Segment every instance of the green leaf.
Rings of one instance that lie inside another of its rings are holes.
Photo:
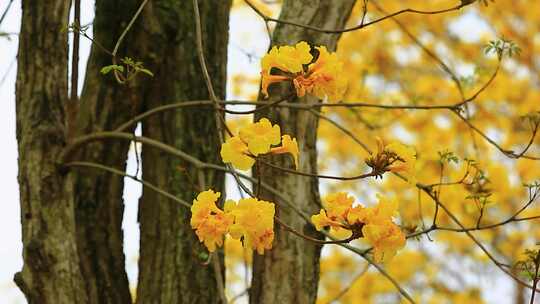
[[[124,67],[119,65],[109,65],[104,67],[99,71],[103,74],[107,74],[111,72],[113,70],[120,71],[118,72],[122,72],[124,71]]]
[[[155,75],[149,70],[144,68],[140,68],[137,70],[148,75],[152,77]]]

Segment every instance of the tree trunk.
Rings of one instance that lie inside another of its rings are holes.
[[[317,294],[319,271],[320,246],[291,234],[277,227],[276,236],[272,250],[262,255],[254,255],[252,285],[250,291],[250,303],[315,303]],[[317,173],[317,158],[316,147],[318,118],[308,112],[290,108],[270,108],[256,114],[256,121],[261,117],[268,117],[272,122],[280,125],[283,134],[289,134],[297,138],[300,151],[300,162],[298,171]],[[355,0],[330,1],[323,0],[284,0],[280,19],[292,21],[322,28],[333,29],[343,28],[354,6]],[[294,175],[263,166],[256,174],[261,177],[263,182],[274,187],[297,207],[306,213],[315,214],[321,207],[317,179]],[[339,35],[331,34],[324,34],[289,25],[277,24],[271,45],[293,45],[299,41],[306,41],[312,45],[325,45],[330,50],[335,50]],[[282,204],[275,213],[282,220],[304,234],[322,239],[322,235],[316,232],[309,223]],[[290,95],[293,89],[285,86],[273,86],[270,94],[272,100],[278,100]],[[281,156],[274,156],[271,161],[279,166],[290,167],[292,163],[288,158]],[[279,199],[267,191],[261,190],[261,197],[266,200],[279,202]],[[317,102],[312,96],[293,100],[293,102]]]
[[[140,203],[139,216],[141,232],[141,246],[139,283],[137,294],[137,303],[220,303],[217,287],[217,281],[212,264],[206,265],[206,249],[200,243],[189,224],[190,210],[151,191],[144,190]],[[144,51],[148,56],[143,62],[148,63],[155,76],[144,97],[147,109],[174,102],[209,98],[196,52],[195,23],[192,1],[163,1],[150,2],[142,15],[149,43]],[[214,113],[212,107],[199,107],[167,112],[150,117],[143,122],[143,134],[171,145],[206,162],[220,164],[219,144]],[[199,1],[203,31],[204,53],[208,62],[208,66],[218,97],[225,98],[225,89],[228,35],[228,19],[231,1]],[[201,191],[198,181],[198,172],[189,164],[150,147],[143,147],[143,178],[189,202]],[[224,174],[209,171],[204,173],[206,187],[224,193]],[[223,262],[221,256],[220,261],[223,278]]]
[[[73,173],[77,226],[77,242],[86,289],[90,303],[132,303],[125,266],[125,259],[123,249],[123,240],[122,221],[124,208],[123,199],[124,178],[116,175],[94,169],[73,169]],[[112,57],[98,46],[93,44],[87,67],[84,89],[81,97],[79,114],[76,120],[76,135],[83,135],[99,131],[112,130],[140,112],[141,98],[136,93],[149,78],[140,77],[135,81],[124,85],[117,83],[112,74],[102,75],[99,69],[112,63]],[[101,45],[109,50],[113,49],[118,39],[140,4],[140,0],[97,0],[94,23],[94,39]],[[119,141],[95,142],[81,147],[75,159],[99,163],[124,171],[130,142]],[[134,58],[140,57],[137,37],[141,37],[140,20],[137,21],[129,32],[118,53],[118,57],[128,56]]]
[[[132,303],[124,264],[122,224],[123,208],[122,197],[123,179],[94,170],[74,171],[65,176],[58,175],[55,161],[52,156],[56,156],[70,136],[111,129],[135,114],[137,102],[130,93],[130,89],[115,83],[110,76],[106,77],[99,73],[100,68],[111,63],[112,57],[94,44],[89,61],[85,86],[81,100],[79,115],[74,119],[65,111],[67,100],[67,37],[65,32],[69,2],[52,3],[39,5],[23,3],[23,22],[21,28],[17,90],[17,107],[21,196],[23,230],[25,249],[25,266],[22,272],[16,276],[16,281],[30,302],[49,303]],[[101,45],[112,49],[118,37],[137,8],[138,1],[97,1],[94,25],[94,37]],[[124,169],[129,142],[97,143],[83,147],[75,159],[97,162]],[[127,43],[128,47],[120,50],[131,54],[137,47]],[[66,123],[69,119],[73,130],[66,130]],[[50,232],[59,230],[56,235]]]
[[[25,295],[29,303],[87,303],[88,299],[77,253],[75,219],[73,194],[66,182],[66,177],[58,173],[55,156],[59,154],[65,144],[65,113],[64,108],[68,99],[67,92],[67,63],[68,55],[66,26],[68,21],[69,1],[49,0],[47,1],[22,1],[22,21],[19,39],[18,66],[16,88],[17,135],[19,159],[18,164],[19,168],[18,179],[20,187],[20,196],[24,263],[22,271],[16,274],[14,280]]]

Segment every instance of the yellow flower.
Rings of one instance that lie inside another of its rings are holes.
[[[220,193],[212,190],[206,190],[208,191],[201,192],[193,202],[191,209],[192,215],[190,223],[200,241],[203,242],[210,252],[214,252],[217,246],[222,246],[223,242],[223,237],[227,232],[229,228],[233,223],[234,216],[225,213],[217,207],[215,203],[220,196]]]
[[[312,215],[311,220],[313,224],[314,224],[317,231],[321,231],[324,227],[331,226],[331,227],[340,228],[341,224],[338,222],[332,220],[326,215],[326,211],[323,209],[321,209],[319,214],[315,215]]]
[[[340,221],[345,221],[346,218],[349,211],[352,207],[353,201],[354,203],[354,198],[349,196],[346,192],[337,192],[339,193],[330,194],[325,197],[323,204],[327,212],[330,219]]]
[[[214,191],[210,189],[209,190],[199,193],[196,199],[195,198],[191,207],[192,216],[191,221],[192,228],[198,226],[201,222],[205,220],[208,214],[212,212],[217,212],[221,210],[215,205],[215,203],[222,193]]]
[[[263,94],[268,98],[268,88],[270,84],[285,81],[292,80],[297,92],[297,96],[301,97],[308,93],[312,94],[321,99],[327,97],[331,101],[337,101],[342,99],[347,87],[347,80],[343,71],[343,63],[339,61],[336,54],[328,52],[325,46],[315,47],[319,51],[319,55],[316,61],[312,63],[313,57],[310,52],[312,48],[304,41],[297,43],[295,47],[290,46],[274,47],[261,59],[262,91]],[[271,75],[272,68],[276,68],[289,75]],[[310,64],[306,72],[304,69],[304,65]]]
[[[289,80],[291,77],[275,75],[270,75],[272,68],[276,68],[284,72],[293,73],[303,72],[303,65],[311,62],[313,58],[310,52],[311,48],[306,42],[300,41],[302,42],[297,43],[295,47],[287,46],[278,47],[274,46],[269,53],[264,56],[261,61],[262,89],[262,93],[268,98],[268,86],[273,83],[283,81]]]
[[[412,148],[407,146],[400,143],[392,143],[384,147],[384,150],[395,153],[399,159],[395,163],[386,168],[393,172],[399,172],[403,174],[407,178],[410,183],[415,184],[416,182],[415,173],[416,155],[416,151]]]
[[[414,184],[416,183],[415,171],[416,161],[416,151],[411,147],[395,142],[385,145],[381,139],[377,138],[378,150],[377,154],[367,159],[366,162],[369,166],[378,172],[382,173],[386,171],[396,172],[401,174],[407,179],[409,183]]]
[[[261,85],[261,91],[266,98],[268,98],[269,94],[268,93],[268,88],[271,84],[275,83],[289,80],[289,77],[285,76],[275,75],[263,75]]]
[[[367,224],[362,228],[362,232],[365,238],[374,248],[374,260],[377,262],[385,262],[390,260],[395,255],[398,250],[404,247],[406,241],[405,236],[399,227],[389,220],[374,224]]]
[[[405,245],[405,236],[399,227],[391,221],[393,216],[397,215],[398,205],[397,201],[388,199],[380,194],[378,197],[380,202],[375,206],[365,208],[359,205],[353,207],[354,199],[344,192],[327,195],[324,203],[325,209],[321,209],[319,214],[311,216],[311,220],[315,227],[319,231],[327,226],[331,227],[332,231],[339,232],[347,231],[353,235],[360,236],[360,227],[362,236],[374,247],[374,259],[378,262],[389,261],[396,253],[400,249]]]
[[[337,101],[342,99],[347,87],[347,79],[343,70],[343,63],[339,61],[335,53],[329,53],[325,46],[315,47],[319,52],[319,56],[316,62],[309,65],[307,74],[298,76],[293,80],[298,96],[303,96],[306,92],[312,94],[321,99],[327,97],[331,101]]]
[[[290,139],[292,138],[288,135],[283,135],[282,138],[282,145],[279,147],[273,148],[272,147],[271,152],[275,154],[289,153],[293,156],[295,165],[295,168],[298,169],[299,162],[298,161],[299,150],[296,138]]]
[[[258,254],[263,254],[265,249],[271,249],[274,236],[274,220],[275,208],[273,203],[252,198],[240,200],[236,206],[232,201],[228,203],[225,209],[229,211],[234,217],[234,224],[230,227],[229,232],[232,237],[236,239],[242,238],[244,247],[255,249]]]
[[[278,125],[272,126],[271,122],[267,118],[262,118],[256,123],[252,123],[248,125],[241,129],[239,134],[242,141],[247,144],[249,151],[255,156],[262,154],[268,153],[270,150],[270,146],[279,144],[281,138],[280,129]]]
[[[267,54],[261,59],[262,75],[270,75],[271,69],[273,68],[277,68],[284,72],[297,73],[303,71],[303,65],[310,63],[314,57],[310,54],[311,48],[306,42],[302,41],[297,43],[294,47],[290,46],[273,47],[268,54]]]
[[[251,168],[255,162],[253,158],[247,155],[248,150],[248,146],[238,137],[234,136],[226,140],[226,142],[222,144],[221,150],[220,152],[223,162],[227,163],[231,163],[236,168],[242,170],[247,170]]]
[[[364,223],[376,223],[388,221],[391,221],[393,216],[398,215],[398,204],[397,200],[393,199],[388,199],[382,195],[378,195],[379,203],[375,206],[369,207],[364,209]]]
[[[366,208],[365,208],[361,206],[356,206],[352,208],[348,211],[347,218],[347,222],[351,225],[359,224],[360,223],[364,223],[366,220],[367,215]]]
[[[279,48],[279,55],[281,64],[286,68],[283,71],[294,73],[303,72],[303,65],[311,62],[313,58],[310,52],[311,48],[308,43],[304,41],[300,41],[294,47],[288,46],[283,46]]]

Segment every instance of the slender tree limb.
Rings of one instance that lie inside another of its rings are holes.
[[[248,6],[250,6],[256,14],[257,14],[266,22],[272,22],[290,25],[318,32],[330,34],[339,34],[359,30],[366,27],[396,16],[407,13],[410,13],[426,15],[432,15],[445,13],[459,10],[464,7],[469,5],[474,2],[467,3],[463,0],[460,4],[450,8],[438,10],[431,11],[427,11],[412,9],[411,8],[403,9],[385,16],[381,17],[369,22],[364,22],[362,21],[359,25],[348,28],[342,29],[325,29],[314,26],[308,25],[286,20],[282,20],[273,18],[265,14],[260,10],[249,0],[244,0]]]
[[[143,0],[143,1],[137,10],[124,30],[119,37],[111,54],[112,58],[113,64],[117,65],[117,53],[122,42],[129,31],[137,19],[149,0]],[[115,69],[113,69],[113,73],[116,79],[119,83],[125,83],[127,79],[123,79],[123,76]]]
[[[9,0],[8,4],[7,5],[0,18],[0,25],[2,24],[6,16],[9,11],[14,0]]]
[[[409,31],[405,25],[396,18],[392,17],[392,21],[394,21],[403,32],[431,58],[436,61],[438,65],[442,68],[442,70],[448,74],[456,86],[459,92],[462,99],[465,99],[463,89],[461,84],[457,76],[443,60],[427,47],[415,36]],[[387,13],[376,1],[372,1],[373,5],[382,13],[387,14]]]
[[[142,11],[149,0],[143,0],[143,1],[137,10],[124,30],[119,37],[116,43],[112,52],[112,57],[116,57],[119,48],[125,37],[139,16]]]
[[[140,183],[144,186],[178,203],[187,208],[191,208],[191,204],[156,186],[133,175],[130,175],[122,171],[115,168],[92,162],[76,161],[64,163],[64,166],[69,167],[84,167],[97,169],[109,172],[117,175],[126,177]]]
[[[228,129],[223,115],[219,111],[219,99],[215,93],[211,78],[209,74],[203,49],[202,29],[201,22],[198,0],[193,0],[195,19],[196,46],[197,54],[210,98],[214,106],[215,116],[215,121],[220,144],[224,142],[223,131],[224,128],[232,137],[232,132]],[[235,180],[246,193],[252,195],[248,187],[242,183],[234,168],[228,164],[226,165],[231,171]]]
[[[302,238],[312,242],[320,245],[329,244],[341,244],[348,243],[353,240],[358,238],[358,236],[354,236],[354,235],[346,239],[341,240],[323,241],[319,239],[313,238],[302,233],[298,231],[281,220],[279,217],[275,216],[274,218],[276,222],[286,230]]]
[[[215,272],[217,284],[218,292],[220,296],[221,300],[223,304],[228,303],[227,298],[225,293],[224,280],[222,273],[221,264],[220,266],[218,252],[214,252],[211,257],[213,266]]]
[[[381,176],[387,171],[376,172],[378,171],[372,171],[367,173],[354,176],[348,176],[350,177],[342,176],[336,176],[316,174],[308,173],[290,169],[279,166],[266,161],[261,161],[261,163],[265,165],[294,175],[298,175],[308,177],[312,177],[324,179],[329,179],[346,181],[364,179],[364,178]]]
[[[69,161],[74,152],[83,145],[90,142],[107,139],[118,139],[131,140],[157,148],[172,155],[179,157],[184,160],[189,162],[199,169],[205,168],[209,165],[190,155],[182,151],[164,143],[142,136],[134,136],[130,133],[118,132],[97,132],[88,135],[79,137],[74,139],[73,142],[64,149],[58,158],[60,166]]]
[[[362,270],[352,279],[350,283],[346,285],[346,287],[337,293],[335,297],[328,301],[328,304],[330,304],[336,302],[348,292],[356,282],[358,280],[368,271],[370,265],[371,264],[367,263],[366,264]]]
[[[78,71],[79,55],[80,35],[79,31],[80,27],[80,0],[73,0],[74,6],[74,20],[73,22],[74,26],[77,30],[73,31],[73,47],[72,52],[71,75],[71,91],[70,104],[72,105],[78,101]]]

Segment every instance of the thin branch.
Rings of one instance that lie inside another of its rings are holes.
[[[122,42],[129,31],[148,2],[148,0],[143,0],[143,1],[130,21],[118,39],[113,50],[111,54],[112,56],[112,60],[113,64],[117,65],[117,53]],[[113,69],[113,73],[117,81],[122,84],[129,80],[124,78],[117,69]]]
[[[365,150],[369,153],[371,153],[371,151],[366,144],[365,144],[361,141],[350,131],[337,122],[319,112],[310,109],[309,112],[319,118],[327,121],[346,134],[358,144]]]
[[[521,153],[517,154],[512,150],[505,149],[500,145],[488,136],[481,130],[470,122],[470,121],[457,111],[452,111],[455,115],[463,121],[469,128],[473,130],[478,134],[486,141],[493,146],[507,157],[516,159],[523,158],[535,160],[539,160],[540,157],[527,155],[525,153],[531,146],[533,142],[537,132],[537,128],[536,127],[527,146]]]
[[[202,31],[201,18],[199,8],[198,0],[193,0],[195,25],[196,43],[197,54],[200,64],[207,89],[211,100],[214,106],[215,116],[215,122],[220,144],[224,142],[223,131],[224,128],[232,137],[232,133],[227,126],[223,115],[219,111],[219,99],[215,93],[211,78],[206,64],[206,60],[204,54]],[[228,164],[226,165],[231,172],[235,180],[245,192],[253,196],[251,192],[247,186],[243,184],[238,175],[233,167]]]
[[[222,269],[221,265],[219,261],[219,256],[217,251],[212,254],[213,266],[216,278],[217,284],[218,293],[221,299],[222,304],[223,303],[228,303],[227,298],[225,292],[224,283],[224,279],[222,275]]]
[[[70,107],[73,107],[78,100],[78,74],[79,54],[80,38],[80,34],[78,29],[80,29],[80,0],[73,0],[74,4],[74,26],[77,30],[73,31],[73,46],[72,53],[71,76],[71,86]]]
[[[248,6],[249,6],[266,22],[273,22],[290,25],[318,32],[326,33],[331,34],[339,34],[352,31],[358,30],[377,23],[396,16],[407,13],[412,13],[426,15],[432,15],[445,13],[449,12],[456,11],[472,3],[473,2],[467,3],[463,0],[460,4],[450,8],[438,10],[430,11],[425,11],[413,9],[409,8],[400,10],[385,16],[363,24],[363,22],[356,26],[348,28],[342,29],[326,29],[290,21],[286,20],[282,20],[273,18],[265,14],[260,10],[249,0],[244,0]]]
[[[407,109],[414,110],[452,109],[456,108],[456,104],[446,105],[384,105],[378,104],[357,102],[339,103],[308,103],[304,104],[284,102],[247,101],[233,100],[218,100],[219,105],[261,105],[266,106],[270,105],[278,107],[284,107],[304,110],[308,110],[316,108],[329,107],[342,107],[346,108],[361,107],[386,109],[397,110]],[[149,110],[134,117],[125,123],[115,129],[115,131],[122,131],[142,120],[148,117],[164,111],[174,110],[185,107],[209,106],[215,104],[210,100],[194,100],[192,101],[183,101],[159,106]],[[250,114],[257,111],[235,112],[219,107],[218,110],[234,114]]]
[[[206,60],[204,54],[202,31],[201,18],[198,4],[198,0],[193,0],[195,19],[196,44],[197,54],[200,64],[205,82],[210,98],[214,105],[215,110],[216,127],[218,131],[218,136],[221,144],[224,142],[223,135],[223,131],[222,124],[226,129],[226,124],[222,115],[217,110],[220,108],[218,103],[219,99],[215,93],[211,78],[206,64]]]
[[[382,275],[391,282],[393,286],[397,289],[400,294],[411,303],[416,303],[406,290],[402,288],[400,284],[380,265],[376,263],[368,257],[366,255],[367,249],[366,251],[362,251],[354,247],[347,244],[339,244],[337,245],[345,248],[359,255],[364,259],[371,265],[377,269],[381,275]]]
[[[326,241],[314,238],[306,235],[298,231],[292,227],[283,222],[279,217],[275,216],[274,218],[276,222],[286,230],[304,239],[320,245],[329,244],[342,244],[351,242],[353,240],[359,238],[353,234],[353,235],[347,239],[339,240]]]
[[[366,264],[362,270],[352,279],[350,283],[346,285],[347,286],[335,295],[332,299],[328,301],[328,304],[332,303],[337,301],[347,293],[352,287],[356,282],[358,280],[366,273],[369,268],[370,264],[366,262]]]
[[[185,201],[162,189],[142,179],[140,179],[136,176],[130,175],[120,170],[111,167],[96,163],[91,162],[77,161],[66,163],[62,165],[69,167],[85,167],[97,169],[102,170],[121,176],[127,177],[142,184],[143,186],[147,187],[164,196],[178,203],[187,208],[191,208],[191,204],[190,204]]]
[[[130,21],[118,39],[112,52],[113,59],[115,57],[116,57],[118,50],[126,35],[129,31],[149,0],[143,0],[143,1]]]
[[[391,18],[409,38],[417,45],[430,57],[437,62],[444,72],[448,74],[456,86],[459,92],[462,99],[464,99],[464,94],[463,89],[459,80],[456,75],[444,61],[427,47],[407,29],[407,27],[396,18]],[[387,14],[374,0],[373,4],[381,13]]]
[[[0,25],[2,24],[6,16],[9,11],[14,0],[10,0],[5,9],[0,18]]]
[[[207,164],[192,156],[174,147],[150,138],[142,136],[135,136],[131,133],[119,132],[98,132],[75,138],[62,152],[58,158],[60,166],[64,166],[64,163],[68,162],[77,149],[78,149],[84,144],[95,141],[109,139],[118,139],[131,140],[157,148],[172,155],[176,156],[194,165],[198,170],[207,167]]]
[[[529,288],[533,288],[533,286],[522,280],[506,268],[509,266],[497,260],[477,238],[468,230],[466,228],[459,220],[433,193],[430,189],[423,188],[424,192],[434,200],[450,218],[453,222],[459,226],[463,231],[485,254],[499,269],[505,273],[515,281],[520,284]],[[422,188],[424,186],[420,184],[416,185]]]
[[[231,304],[235,303],[237,300],[246,295],[249,293],[249,288],[250,287],[246,288],[241,292],[232,298],[231,299],[228,303]]]
[[[520,217],[510,218],[505,220],[497,223],[486,225],[481,226],[477,227],[463,228],[439,227],[436,227],[435,231],[436,230],[449,231],[458,232],[475,231],[491,229],[505,225],[509,223],[515,222],[519,222],[536,220],[540,219],[540,215],[536,215],[538,216],[534,216],[519,218]]]
[[[536,287],[540,278],[539,276],[540,268],[540,249],[537,253],[535,258],[534,259],[535,271],[533,279],[533,287],[529,304],[534,304],[535,297],[536,291]]]
[[[261,160],[260,162],[265,165],[278,170],[295,175],[325,179],[329,179],[346,181],[363,179],[365,178],[382,176],[386,171],[381,172],[373,171],[367,173],[349,177],[341,176],[322,175],[304,172],[299,171],[286,168]]]
[[[255,109],[247,111],[238,111],[228,110],[224,108],[220,108],[219,110],[229,114],[245,115],[249,114],[253,114],[260,111],[270,107],[279,105],[279,104],[284,102],[290,98],[294,96],[295,95],[290,95],[280,99],[267,103],[265,103],[260,106],[255,108]]]

